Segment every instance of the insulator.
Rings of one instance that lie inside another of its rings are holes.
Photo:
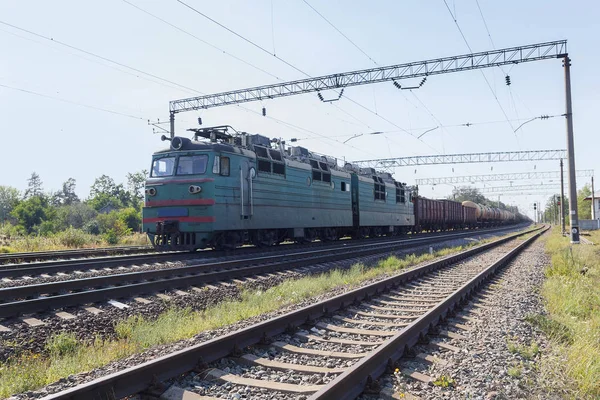
[[[419,85],[419,87],[424,86],[422,85],[426,82],[427,78],[428,77],[424,77],[421,81]]]
[[[320,100],[323,101],[324,101],[324,99],[321,93],[319,92],[317,95]]]
[[[266,116],[266,109],[264,106],[262,109],[262,115],[265,116]]]
[[[505,78],[506,82],[506,85],[509,86],[511,85],[511,82],[509,74],[508,76],[507,74]]]
[[[202,125],[202,119],[200,116],[198,119],[198,124],[201,125]]]
[[[401,85],[396,81],[393,81],[394,86],[398,89],[401,89]]]

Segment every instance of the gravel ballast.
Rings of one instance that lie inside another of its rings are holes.
[[[18,398],[36,398],[47,394],[56,392],[116,371],[201,342],[223,335],[238,329],[299,308],[345,292],[347,288],[338,288],[325,295],[317,296],[302,303],[285,307],[277,311],[243,321],[221,329],[201,333],[194,338],[167,345],[157,347],[140,354],[135,355],[123,360],[116,361],[107,366],[85,373],[75,375],[48,386],[41,391],[30,392],[25,395],[18,395]],[[166,306],[157,306],[160,302],[154,302],[148,305],[139,304],[131,302],[127,312],[113,308],[107,307],[104,324],[108,325],[128,315],[139,314],[146,312],[150,315],[164,310]],[[207,304],[217,302],[225,298],[234,298],[239,295],[239,290],[248,285],[256,285],[257,281],[251,282],[250,281],[238,286],[234,285],[219,286],[206,292],[209,297],[199,308],[203,308]],[[310,274],[334,268],[346,268],[358,262],[369,265],[384,257],[382,256],[372,256],[328,264],[305,273]],[[293,276],[287,272],[277,276],[271,275],[272,281],[262,282],[264,288],[276,285],[285,279],[292,279],[304,275],[298,272],[292,272]],[[454,239],[442,244],[435,245],[433,249],[463,245],[474,239]],[[189,296],[181,296],[178,302],[182,305],[195,307],[194,298],[200,294],[190,291]],[[395,252],[397,256],[427,251],[430,246],[421,246],[420,248]],[[84,327],[85,331],[97,333],[96,327],[92,326]],[[112,334],[110,326],[105,326],[108,336]],[[76,325],[79,319],[69,321]],[[77,332],[77,326],[72,326],[72,330]],[[179,298],[173,295],[173,299]]]
[[[382,386],[396,393],[411,394],[424,399],[479,399],[483,400],[500,399],[559,399],[552,394],[543,392],[544,382],[538,382],[537,364],[546,351],[548,342],[544,335],[524,319],[529,315],[544,313],[542,299],[538,293],[544,279],[544,270],[550,261],[544,250],[543,240],[538,240],[511,262],[483,291],[483,296],[475,297],[461,314],[470,319],[455,318],[449,321],[464,324],[474,329],[469,331],[446,328],[462,334],[467,339],[438,339],[460,348],[461,352],[423,350],[418,347],[417,352],[423,351],[445,360],[448,364],[434,363],[428,366],[404,360],[400,362],[402,368],[411,367],[435,379],[443,376],[452,379],[455,385],[444,388],[434,384],[427,384],[410,379],[400,374],[382,376]],[[538,354],[534,349],[536,345],[540,349]],[[484,308],[472,307],[474,303]],[[364,396],[365,400],[374,397]]]

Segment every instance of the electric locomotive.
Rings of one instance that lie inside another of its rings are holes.
[[[378,172],[371,168],[359,168],[351,164],[339,165],[337,159],[311,152],[301,146],[286,147],[285,142],[260,135],[238,132],[227,125],[209,128],[189,129],[194,132],[193,139],[177,137],[162,139],[170,141],[170,147],[153,154],[150,174],[145,186],[145,205],[143,209],[143,227],[158,250],[194,250],[207,247],[220,248],[233,248],[246,244],[269,246],[289,239],[299,242],[317,240],[328,241],[347,236],[356,237],[394,235],[408,232],[414,225],[413,191],[404,183],[395,181],[389,173]]]

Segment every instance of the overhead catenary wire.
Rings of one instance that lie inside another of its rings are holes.
[[[175,0],[179,3],[203,17],[221,27],[254,47],[284,63],[307,77],[312,78],[312,76],[281,57],[277,56],[255,42],[247,38],[198,10],[182,0]],[[403,128],[387,118],[345,95],[346,99],[356,105],[399,129],[408,134],[411,134]]]
[[[122,0],[123,2],[153,18],[154,18],[179,31],[224,54],[242,63],[268,75],[274,78],[281,80],[278,76],[271,73],[262,68],[227,51],[222,48],[215,45],[172,23],[150,12],[127,0]]]
[[[144,118],[139,116],[124,113],[104,108],[70,100],[37,92],[17,87],[7,85],[3,84],[0,84],[0,87],[25,93],[41,97],[74,105],[81,107],[92,109],[126,117],[138,120],[144,120]]]
[[[302,1],[310,8],[328,24],[357,49],[373,63],[377,66],[380,65],[367,53],[361,48],[351,39],[338,28],[328,19],[306,0]],[[400,128],[402,132],[404,132],[416,138],[423,143],[429,147],[437,151],[436,149],[421,139],[422,138],[411,134],[410,132],[403,128]],[[376,115],[395,126],[398,127],[396,124],[382,117],[375,111]],[[375,95],[373,91],[375,108],[377,108],[376,103]],[[432,115],[430,111],[428,112]]]
[[[115,65],[142,74],[167,83],[168,85],[155,81],[154,82],[172,88],[183,90],[187,93],[199,94],[203,95],[204,93],[191,87],[185,86],[173,81],[111,59],[106,57],[53,38],[0,20],[0,24],[2,24],[45,40],[99,59],[114,65],[100,64],[106,67],[115,69],[123,73],[147,80],[149,79],[115,67]],[[66,103],[118,115],[141,120],[148,120],[146,118],[82,103],[44,94],[26,89],[5,85],[0,85],[8,89],[19,91],[33,95]],[[290,127],[294,125],[281,120],[266,116],[271,120],[279,124]],[[302,128],[304,131],[321,136],[322,138],[327,139],[326,135],[316,133],[316,132]],[[97,63],[97,61],[83,57],[86,61]],[[23,39],[30,40],[30,39],[8,32]],[[363,151],[353,146],[348,146],[361,151]],[[166,21],[162,21],[176,28],[178,28],[170,24]],[[78,55],[68,52],[70,54],[79,57]],[[242,107],[240,108],[253,112],[243,107]],[[333,142],[340,143],[338,140]]]
[[[378,65],[378,63],[372,58],[361,48],[352,40],[340,30],[322,14],[310,4],[307,0],[303,0],[304,3],[309,7],[324,20],[334,29],[341,35],[357,49],[371,61],[375,64]]]
[[[32,31],[0,20],[0,24],[25,32],[32,35],[80,52],[97,58],[102,60],[131,70],[151,77],[168,83],[187,90],[194,91],[194,89],[184,85],[182,85],[170,80],[142,70],[108,58],[72,45],[54,38],[43,35]]]
[[[491,85],[485,74],[480,69],[480,73],[481,73],[490,91],[492,92],[493,96],[502,112],[507,122],[514,132],[514,128],[510,121],[508,116]],[[443,0],[446,7],[451,17],[462,37],[468,49],[473,53],[473,51],[464,34],[455,16],[449,6],[447,0]]]

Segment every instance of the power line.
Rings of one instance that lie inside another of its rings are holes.
[[[254,47],[269,55],[274,57],[278,60],[289,66],[295,70],[312,79],[312,76],[307,73],[284,59],[270,52],[266,49],[253,41],[236,32],[219,22],[205,14],[181,0],[175,0],[194,12],[219,26],[248,43]],[[347,100],[378,117],[408,134],[411,134],[400,126],[360,103],[346,96]]]
[[[303,0],[305,4],[309,7],[316,13],[341,35],[357,49],[376,65],[380,65],[374,60],[362,49],[353,41],[340,30],[332,23],[322,14],[311,5],[311,4],[307,2],[309,1]]]
[[[268,75],[277,79],[281,79],[279,77],[259,67],[254,64],[234,55],[223,49],[189,32],[146,10],[127,0],[122,0],[123,2],[152,17],[191,37],[212,48],[249,66]]]
[[[196,92],[194,89],[161,77],[127,65],[89,51],[76,47],[52,37],[45,36],[27,29],[19,27],[0,20],[0,24],[2,24],[18,30],[60,45],[83,53],[97,58],[102,60],[131,70],[151,77],[185,89],[189,91]]]
[[[310,78],[310,75],[305,72],[287,61],[276,55],[272,53],[263,47],[259,45],[253,41],[236,32],[212,18],[193,7],[181,0],[175,0],[184,6],[205,18],[212,22],[236,36],[241,39],[262,51],[274,57],[285,64],[297,71]]]
[[[126,117],[139,120],[144,120],[144,118],[137,116],[103,108],[82,103],[66,99],[48,95],[32,91],[25,89],[2,84],[0,84],[0,87],[2,87],[13,90],[18,91],[37,96],[58,101],[78,106],[92,109],[109,113]]]
[[[338,28],[334,24],[315,8],[306,0],[303,0],[305,4],[309,7],[327,23],[349,42],[365,56],[372,62],[377,66],[380,65],[351,39]],[[380,114],[375,110],[374,114],[381,118],[385,121],[393,125],[401,130],[401,131],[413,136],[426,145],[431,148],[438,151],[430,145],[424,141],[419,137],[413,135],[405,129],[398,126],[398,125],[379,115]],[[373,113],[372,110],[366,108],[361,105],[361,107]],[[428,110],[432,116],[434,115]],[[353,103],[357,104],[356,102]]]
[[[144,74],[171,84],[176,86],[166,85],[121,69],[114,66],[98,63],[108,68],[112,68],[124,73],[159,84],[173,88],[185,88],[187,92],[204,95],[202,94],[206,94],[193,88],[182,85],[172,81],[113,60],[58,40],[0,20],[0,24],[2,24],[18,30],[43,39],[97,58],[102,60],[139,73]],[[136,119],[144,120],[145,118],[140,117],[73,101],[43,94],[25,89],[4,85],[0,85],[6,88],[74,105],[88,108],[123,116]],[[157,17],[127,1],[123,0],[134,7],[189,35],[195,36],[158,17]],[[271,117],[267,117],[271,120],[279,124],[283,124],[290,127],[295,125]],[[67,53],[84,59],[91,62],[97,63],[99,62],[68,52]],[[327,139],[326,136],[303,128],[299,128],[305,131],[312,133]],[[18,35],[11,32],[6,32],[26,40],[32,40]],[[255,112],[244,107],[240,108],[253,112]],[[243,62],[243,60],[231,55],[233,57]],[[351,148],[359,149],[349,145]],[[262,71],[268,74],[268,71]],[[211,45],[207,42],[203,41],[209,45]],[[341,143],[339,141],[334,142]]]
[[[478,1],[479,0],[475,0],[481,17],[483,21],[484,25],[493,48],[495,49],[496,47],[493,41],[491,34],[489,30],[485,19]]]
[[[166,87],[173,89],[180,90],[187,93],[194,93],[193,91],[185,90],[153,79],[145,76],[141,76],[137,73],[126,70],[116,65],[107,64],[107,63],[72,52],[65,49],[55,47],[47,43],[32,39],[4,29],[0,29],[3,32],[12,36],[38,44],[38,45],[47,46],[55,50],[59,50],[64,52],[74,57],[76,57],[92,63],[100,65],[107,68],[113,69],[122,73],[132,76],[136,78],[141,79]]]
[[[506,120],[514,132],[514,126],[510,123],[509,118],[499,100],[489,81],[483,72],[484,71],[480,71],[488,87],[492,93]],[[470,51],[473,52],[465,36],[449,6],[446,0],[443,0],[445,4],[447,9],[451,16],[465,43]]]

